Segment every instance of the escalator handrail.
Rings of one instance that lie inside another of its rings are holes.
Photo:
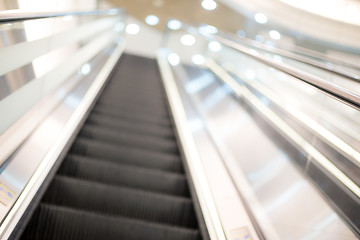
[[[126,13],[125,9],[119,8],[113,8],[111,9],[96,10],[82,11],[75,11],[53,12],[34,12],[19,10],[12,10],[0,11],[0,23],[12,22],[19,21],[39,19],[44,18],[48,18],[68,16],[81,16],[108,15],[117,15],[121,13]]]
[[[245,47],[240,44],[221,36],[217,34],[205,33],[197,30],[197,28],[192,26],[188,24],[183,23],[182,29],[188,32],[192,33],[196,32],[205,38],[211,41],[216,41],[226,46],[244,54],[268,66],[272,67],[300,80],[324,92],[334,98],[350,106],[357,110],[360,110],[360,95],[353,91],[345,88],[316,76],[283,63],[275,62],[250,50],[249,48]]]
[[[359,67],[354,65],[337,60],[333,59],[329,59],[325,56],[321,57],[313,56],[315,55],[305,54],[304,56],[298,55],[301,53],[298,53],[280,48],[273,47],[269,48],[264,44],[260,43],[248,38],[234,38],[233,34],[225,33],[221,33],[232,38],[230,40],[243,44],[271,53],[276,54],[310,65],[321,69],[349,79],[355,81],[360,82],[360,76],[355,75],[335,68],[331,65],[337,64],[357,69],[360,69]],[[323,63],[321,63],[315,60],[310,59],[309,57],[316,58],[320,60],[327,61],[330,65]]]

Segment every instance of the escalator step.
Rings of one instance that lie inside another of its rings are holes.
[[[98,103],[95,105],[99,108],[104,107],[111,108],[113,111],[127,113],[132,114],[136,113],[134,114],[150,115],[157,116],[163,118],[169,118],[169,116],[166,107],[158,108],[159,109],[150,108],[142,104],[137,106],[132,104],[127,104],[130,102],[125,102],[121,104],[118,103],[113,101],[108,103],[109,102],[104,102],[99,99]]]
[[[169,153],[178,154],[177,144],[174,139],[173,141],[155,137],[153,136],[140,135],[135,133],[122,132],[121,129],[116,129],[112,130],[100,127],[89,125],[84,125],[79,135],[81,137],[89,139],[93,139],[120,145],[124,146],[137,147],[157,151],[167,152]]]
[[[44,197],[43,202],[96,212],[106,213],[112,215],[118,215],[150,221],[159,222],[185,227],[192,228],[196,227],[195,214],[193,208],[191,199],[187,198],[162,194],[152,192],[133,189],[109,185],[83,180],[61,176],[56,176],[49,188]]]
[[[165,224],[150,223],[138,220],[122,217],[108,216],[100,214],[45,204],[41,204],[35,213],[32,221],[23,235],[22,239],[27,240],[45,240],[49,239],[58,240],[97,240],[102,239],[113,240],[122,239],[133,240],[137,239],[160,240],[200,240],[200,233],[196,230],[183,228],[164,225]]]
[[[164,126],[171,126],[171,123],[169,119],[165,117],[153,116],[147,115],[133,114],[121,112],[114,112],[112,108],[110,107],[99,107],[95,106],[93,110],[94,112],[99,114],[100,115],[104,115],[111,116],[117,118],[126,119],[132,121],[137,121],[142,122],[145,124],[150,123],[159,125]]]
[[[79,155],[87,156],[97,158],[105,159],[111,161],[133,165],[145,167],[167,171],[178,172],[182,172],[182,164],[179,155],[172,154],[161,152],[152,151],[144,149],[132,147],[128,147],[112,144],[106,143],[99,141],[91,140],[82,138],[78,138],[73,144],[71,149],[71,153]]]
[[[143,85],[144,89],[139,89],[139,84],[142,84],[137,82],[137,86],[129,86],[129,84],[125,83],[109,83],[107,86],[109,87],[104,90],[104,94],[101,97],[107,98],[108,96],[111,97],[119,96],[119,92],[121,92],[121,96],[125,96],[123,97],[128,98],[134,99],[134,95],[136,95],[136,98],[140,99],[149,99],[152,101],[164,101],[160,103],[163,105],[165,100],[163,92],[154,91],[154,90],[149,91],[149,87],[144,86]],[[159,89],[162,86],[158,86]]]
[[[130,88],[126,88],[118,87],[119,89],[115,88],[111,86],[113,88],[108,88],[104,90],[105,94],[100,96],[99,101],[100,102],[108,104],[114,104],[115,99],[117,103],[124,105],[122,101],[120,100],[129,100],[131,104],[132,103],[141,103],[145,102],[153,105],[157,108],[162,108],[166,109],[167,108],[165,99],[163,94],[160,95],[156,93],[152,92],[147,89],[141,90],[137,89],[134,87]],[[135,93],[136,97],[133,97]]]
[[[168,138],[174,138],[174,134],[172,129],[170,126],[166,127],[167,126],[161,126],[154,124],[144,124],[140,122],[124,119],[117,119],[119,118],[104,115],[95,113],[91,113],[88,119],[87,118],[87,123],[91,123],[91,124],[108,128],[120,128],[124,131],[128,131],[146,134],[153,136],[156,136]]]
[[[177,240],[200,240],[201,236],[182,161],[160,77],[155,60],[124,54],[87,119],[46,191],[20,239],[93,240],[97,239],[158,240],[166,239]]]
[[[142,168],[121,164],[117,164],[96,159],[87,158],[73,155],[68,155],[59,170],[58,174],[104,183],[114,185],[130,187],[151,191],[187,197],[189,196],[189,192],[185,176],[181,174],[159,171],[146,168]]]

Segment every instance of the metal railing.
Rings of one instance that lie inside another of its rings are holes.
[[[84,16],[107,15],[115,15],[127,12],[123,9],[119,8],[114,8],[113,9],[101,10],[81,11],[77,11],[55,12],[33,12],[18,10],[12,10],[0,11],[0,23],[12,22],[17,21],[31,20],[45,18],[49,18],[67,16]]]
[[[259,49],[270,53],[279,55],[310,65],[346,78],[359,82],[360,82],[360,76],[353,74],[347,72],[336,68],[334,65],[340,65],[356,69],[358,70],[360,66],[356,66],[352,64],[344,62],[338,59],[331,59],[323,55],[320,56],[319,53],[315,54],[316,53],[308,53],[300,55],[300,53],[295,53],[292,51],[285,50],[281,48],[271,47],[266,46],[266,44],[263,44],[248,38],[236,38],[234,34],[222,33],[221,35],[228,39],[244,44],[253,48]],[[322,63],[317,61],[310,58],[316,58],[322,61],[326,61],[328,63]],[[306,51],[304,48],[302,51]]]
[[[281,71],[306,83],[326,93],[340,101],[360,111],[360,95],[353,91],[345,88],[316,76],[283,63],[275,62],[250,50],[249,48],[245,47],[240,44],[221,36],[202,32],[199,33],[209,40],[217,41],[222,44],[250,57],[258,61],[276,69]],[[193,26],[188,25],[184,27],[193,29]]]

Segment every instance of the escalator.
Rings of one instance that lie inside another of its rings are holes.
[[[155,60],[124,54],[89,116],[33,214],[20,239],[178,239],[201,239],[206,238],[199,228],[199,221],[194,206],[175,135],[160,78]]]

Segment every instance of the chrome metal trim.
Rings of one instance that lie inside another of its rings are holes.
[[[99,15],[117,15],[123,13],[125,14],[126,12],[124,9],[120,8],[114,8],[112,9],[102,10],[82,11],[78,11],[56,12],[35,12],[19,10],[12,10],[0,11],[0,23],[5,22],[28,20],[30,20],[44,18],[48,18],[66,16],[70,15],[75,16]]]
[[[23,42],[8,46],[0,49],[0,59],[4,61],[0,67],[0,76],[7,73],[33,61],[37,57],[41,56],[61,47],[85,40],[93,36],[97,37],[96,35],[108,29],[121,19],[118,17],[108,17],[106,18],[98,19],[94,21],[88,22],[78,27],[61,32],[54,35],[39,39],[34,41],[28,42]],[[21,54],[21,58],[13,57],[5,59],[5,56],[18,56],[18,54]]]
[[[106,32],[99,36],[98,36],[82,48],[77,51],[68,61],[62,63],[50,72],[40,78],[31,81],[30,84],[35,84],[39,83],[45,79],[51,79],[52,83],[61,81],[62,76],[66,79],[71,73],[75,72],[77,68],[87,61],[93,57],[100,51],[113,41],[115,42],[115,33],[110,32]],[[23,124],[25,120],[30,117],[27,113],[0,136],[0,151],[1,149],[0,164],[2,164],[9,157],[30,134],[38,122],[36,120],[25,126]],[[1,103],[5,106],[15,102],[14,99],[10,99],[11,96],[8,98],[4,99]],[[40,115],[43,119],[51,109],[42,109],[47,112],[40,112]],[[43,88],[43,92],[47,91],[48,94],[51,90]],[[19,90],[26,90],[26,86]],[[17,92],[14,94],[21,94],[21,92]],[[71,71],[69,73],[69,67]],[[4,103],[3,101],[8,101]]]
[[[356,166],[360,167],[360,153],[351,146],[327,129],[304,113],[294,108],[280,100],[277,96],[272,93],[267,89],[256,82],[247,80],[243,78],[240,78],[245,82],[252,87],[265,96],[278,106],[294,117],[307,127],[307,128],[312,130],[313,132],[322,137],[325,141],[338,148],[343,152],[350,156],[349,160],[353,162]],[[234,73],[235,75],[239,76],[239,74],[234,67],[226,66],[225,69],[230,72]]]
[[[61,153],[64,147],[81,121],[84,115],[96,97],[99,91],[102,87],[124,50],[126,44],[119,44],[97,76],[90,87],[87,91],[76,109],[71,115],[70,119],[66,123],[60,134],[57,136],[55,141],[42,160],[40,164],[10,210],[0,226],[0,233],[1,239],[8,239],[8,238],[22,216],[31,201],[35,195]],[[41,131],[41,126],[40,128],[35,131]],[[61,109],[61,105],[57,108],[57,109]],[[56,114],[56,110],[52,113]]]
[[[158,52],[157,60],[165,88],[168,97],[171,110],[173,114],[176,127],[180,140],[182,144],[194,185],[204,217],[211,239],[225,240],[226,239],[223,227],[213,198],[211,192],[206,176],[202,167],[198,152],[195,146],[195,143],[188,125],[186,123],[186,114],[170,66],[165,57],[166,53],[161,48]]]
[[[338,100],[360,111],[360,95],[350,90],[329,82],[318,77],[295,68],[284,64],[274,62],[262,56],[260,56],[239,44],[220,36],[197,31],[199,30],[193,26],[188,24],[183,24],[182,28],[186,31],[193,33],[196,32],[200,34],[204,37],[209,40],[214,40],[219,42],[235,50],[253,58],[260,62],[279,70],[304,82],[312,86],[317,88],[333,97]]]
[[[335,68],[326,64],[304,57],[289,51],[278,48],[273,47],[271,48],[265,47],[267,46],[263,44],[250,39],[245,38],[241,38],[236,40],[241,42],[241,44],[245,44],[254,48],[260,49],[267,52],[280,55],[298,61],[321,69],[335,74],[339,76],[347,78],[355,81],[360,82],[360,76],[359,76],[352,74],[346,72]],[[342,64],[332,61],[331,63],[329,59],[329,63]]]
[[[360,188],[340,170],[323,155],[301,136],[295,131],[284,121],[272,111],[265,105],[254,95],[245,87],[237,83],[235,79],[224,70],[216,63],[212,60],[208,59],[207,64],[210,70],[228,85],[233,91],[237,97],[242,98],[255,108],[285,135],[292,141],[299,146],[313,158],[316,161],[330,173],[340,182],[359,198],[360,198]]]
[[[270,60],[251,51],[245,47],[241,46],[234,42],[223,37],[217,36],[207,35],[201,34],[205,37],[212,40],[215,40],[231,48],[255,59],[260,62],[279,70],[304,82],[319,89],[333,97],[358,110],[360,110],[360,95],[350,90],[337,85],[332,83],[313,75],[284,64],[271,61]]]

